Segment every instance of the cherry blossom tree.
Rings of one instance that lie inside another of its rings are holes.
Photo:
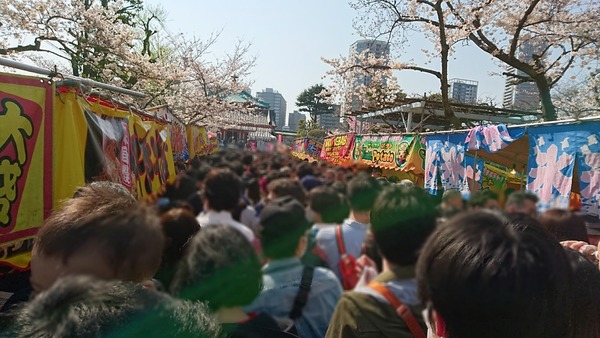
[[[577,77],[570,79],[569,83],[561,83],[553,89],[553,101],[556,106],[559,118],[578,118],[595,115],[600,115],[600,69],[592,72],[581,81]]]
[[[456,27],[447,14],[449,10],[447,1],[441,0],[430,1],[418,0],[403,1],[399,0],[354,0],[349,3],[357,12],[357,18],[354,22],[355,29],[363,36],[368,36],[378,38],[383,38],[395,43],[399,50],[403,48],[407,41],[405,33],[413,30],[421,33],[433,43],[433,50],[423,50],[427,63],[434,61],[439,62],[439,68],[420,66],[412,62],[390,62],[386,66],[393,70],[412,70],[429,74],[437,78],[440,84],[440,90],[444,115],[453,126],[460,127],[460,122],[454,115],[449,99],[448,68],[448,61],[454,44],[458,41],[450,31]],[[370,64],[371,62],[359,58],[363,64]]]
[[[366,51],[359,53],[351,53],[349,57],[340,56],[334,59],[321,58],[324,62],[333,68],[328,70],[325,77],[329,79],[331,84],[328,88],[332,102],[340,102],[344,115],[350,112],[378,110],[393,106],[397,101],[407,97],[402,91],[394,74],[395,70],[411,69],[416,70],[421,68],[413,65],[403,64],[385,57],[379,57]],[[395,131],[396,126],[390,123],[382,116],[383,121]]]
[[[418,31],[434,43],[435,50],[426,51],[427,56],[440,58],[442,78],[442,94],[447,93],[444,83],[444,74],[447,69],[447,58],[458,41],[472,41],[479,49],[517,71],[508,71],[505,75],[513,77],[518,82],[534,82],[538,89],[543,115],[546,120],[556,120],[556,109],[552,101],[551,90],[572,67],[586,67],[594,60],[598,60],[600,45],[600,2],[593,0],[434,0],[355,0],[350,4],[359,11],[358,30],[369,36],[389,35],[403,41],[408,31]]]
[[[91,78],[98,81],[139,91],[148,95],[143,99],[135,99],[114,95],[126,102],[132,102],[143,108],[167,103],[179,118],[187,123],[196,123],[224,127],[234,125],[255,111],[246,105],[235,104],[228,101],[227,97],[249,87],[250,83],[246,79],[255,63],[255,58],[250,55],[250,45],[241,42],[232,47],[232,52],[222,57],[209,57],[208,51],[218,39],[220,33],[215,33],[203,39],[182,34],[173,35],[162,25],[168,14],[160,7],[142,8],[140,0],[0,0],[0,55],[30,58],[40,66],[81,77]]]
[[[151,77],[159,75],[148,59],[136,51],[134,47],[137,40],[141,38],[141,32],[133,27],[133,19],[140,7],[140,1],[131,1],[55,0],[0,0],[0,15],[2,22],[0,29],[0,54],[9,55],[14,53],[39,54],[46,56],[52,56],[54,60],[59,60],[66,64],[73,75],[90,78],[99,81],[117,84],[126,87],[131,87],[139,77]]]
[[[538,88],[543,114],[546,120],[555,120],[557,116],[555,107],[552,101],[551,90],[572,67],[587,67],[590,61],[598,60],[600,45],[600,28],[598,24],[600,17],[600,3],[596,0],[531,0],[521,1],[497,0],[492,1],[472,0],[451,1],[450,9],[453,16],[460,24],[461,28],[459,35],[466,37],[482,50],[500,61],[524,74],[507,73],[519,80],[534,82]]]

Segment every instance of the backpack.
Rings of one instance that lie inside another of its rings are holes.
[[[378,282],[372,281],[368,286],[375,291],[385,298],[389,303],[396,311],[399,317],[404,321],[412,335],[416,338],[426,338],[427,335],[419,323],[409,307],[402,303],[402,301],[391,292],[384,284]]]
[[[307,246],[306,251],[302,257],[301,260],[304,265],[315,267],[328,267],[325,253],[321,250],[316,241],[316,237],[319,230],[318,228],[313,228],[308,232]]]
[[[359,270],[360,270],[355,257],[351,255],[346,252],[343,238],[342,229],[342,225],[336,227],[336,240],[340,259],[338,263],[338,267],[340,272],[342,284],[344,290],[351,290],[355,287],[358,282],[360,277]]]

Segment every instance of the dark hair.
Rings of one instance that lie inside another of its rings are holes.
[[[485,337],[494,338],[517,337],[542,338],[565,337],[569,316],[566,291],[569,287],[570,271],[565,253],[559,244],[540,227],[523,223],[515,224],[497,213],[489,211],[475,211],[461,214],[436,229],[424,246],[417,263],[417,280],[420,297],[423,304],[430,304],[445,322],[448,338],[473,338]]]
[[[296,167],[296,173],[299,179],[300,179],[306,176],[313,175],[315,174],[311,165],[307,163],[302,163]]]
[[[273,160],[269,165],[269,169],[276,171],[279,171],[282,167],[282,163],[277,160]]]
[[[177,266],[181,260],[186,250],[189,240],[201,229],[195,217],[189,210],[180,208],[175,208],[166,212],[160,217],[160,221],[165,239],[165,245],[162,256],[161,265],[155,276],[167,289],[175,273]]]
[[[514,205],[518,207],[522,207],[524,202],[527,200],[529,200],[535,203],[539,202],[539,198],[534,194],[530,192],[524,191],[516,191],[511,193],[508,197],[506,202],[505,205],[506,206]]]
[[[417,259],[418,251],[436,225],[436,211],[431,198],[424,190],[414,187],[391,186],[384,189],[375,202],[371,211],[371,230],[383,257],[392,263],[401,266],[414,265]]]
[[[381,186],[376,179],[364,173],[360,173],[349,182],[347,188],[347,196],[351,209],[359,211],[370,211],[376,199],[381,190]]]
[[[306,218],[304,206],[298,201],[291,196],[285,196],[273,200],[262,210],[260,223],[262,227],[260,232],[262,241],[262,246],[265,256],[274,259],[288,258],[294,256],[300,239],[305,235],[307,230],[310,228],[310,224]]]
[[[479,190],[473,193],[472,193],[470,198],[468,201],[469,206],[472,207],[481,207],[485,206],[486,202],[489,200],[498,200],[498,194],[492,191],[488,190]]]
[[[345,210],[342,199],[339,194],[330,187],[324,186],[320,186],[313,189],[309,192],[309,205],[312,210],[320,215],[323,222],[326,223],[342,223],[347,214],[343,215]]]
[[[46,220],[37,235],[33,252],[62,259],[65,264],[71,256],[83,250],[87,250],[90,246],[101,249],[107,263],[113,270],[118,279],[133,281],[140,281],[152,277],[159,266],[164,243],[164,237],[161,230],[158,217],[153,209],[139,204],[131,204],[120,201],[107,202],[102,198],[97,200],[92,196],[85,195],[69,200]]]
[[[177,181],[172,184],[168,185],[164,196],[172,200],[178,200],[185,201],[193,194],[197,191],[196,181],[195,177],[190,176],[186,174],[177,177]]]
[[[462,193],[458,190],[451,190],[453,189],[444,191],[443,195],[442,196],[442,202],[443,202],[457,198],[457,197],[462,199]]]
[[[558,209],[550,209],[541,214],[538,218],[538,220],[544,228],[548,231],[559,241],[574,240],[587,242],[589,241],[586,224],[584,219],[569,211]]]
[[[290,178],[281,178],[272,181],[268,184],[267,189],[271,193],[277,198],[286,196],[290,196],[298,200],[301,204],[306,205],[306,198],[307,200],[306,192],[299,182]]]
[[[243,182],[245,187],[246,195],[250,201],[252,205],[253,205],[259,202],[261,198],[260,191],[260,187],[259,180],[250,173],[244,173],[243,178]]]
[[[195,157],[189,161],[190,166],[193,170],[197,170],[201,167],[202,163],[202,162],[199,158]]]
[[[231,211],[236,207],[241,196],[241,179],[233,172],[226,168],[218,168],[212,170],[207,176],[204,183],[204,189],[203,194],[209,205],[210,209],[217,211]]]
[[[246,166],[251,166],[254,160],[254,156],[250,153],[246,153],[242,156],[241,160],[242,164]]]
[[[362,253],[368,257],[375,262],[378,272],[381,272],[383,268],[381,253],[378,247],[374,237],[371,231],[368,231],[365,237]]]
[[[147,290],[137,284],[119,281],[105,281],[95,280],[87,276],[67,276],[57,281],[52,288],[38,295],[29,302],[13,310],[14,319],[11,326],[2,330],[0,337],[23,338],[30,337],[63,337],[67,338],[118,337],[214,337],[219,331],[219,325],[210,315],[208,310],[203,304],[187,302],[173,299],[164,294]]]
[[[233,307],[249,305],[259,294],[262,278],[261,265],[253,247],[239,231],[231,227],[223,225],[210,225],[203,228],[193,239],[190,244],[188,253],[180,266],[172,284],[171,291],[184,299],[205,301],[213,311],[223,307]]]
[[[568,337],[575,338],[585,337],[588,338],[600,338],[600,332],[600,293],[600,271],[597,265],[594,264],[582,254],[569,248],[565,248],[571,267],[573,270],[571,287],[566,290],[570,293],[567,297],[571,300],[572,309],[569,318],[571,322],[569,326],[571,331]]]

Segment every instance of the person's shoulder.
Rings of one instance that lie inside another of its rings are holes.
[[[248,240],[253,241],[255,238],[254,232],[247,226],[237,221],[233,220],[230,225],[234,227],[244,234],[248,239]]]
[[[289,338],[298,337],[293,321],[286,319],[279,319],[263,313],[259,313],[250,320],[244,323],[236,324],[229,324],[223,326],[224,331],[228,333],[228,337],[235,338],[241,337],[248,338],[260,337]]]
[[[316,240],[319,241],[326,241],[333,240],[335,237],[335,232],[336,226],[328,226],[330,227],[325,227],[318,230],[316,234]]]
[[[314,268],[315,270],[314,275],[316,279],[321,279],[319,280],[334,282],[339,285],[339,281],[337,277],[333,271],[327,268],[323,267],[316,267]]]

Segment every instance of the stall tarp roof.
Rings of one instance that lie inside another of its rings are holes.
[[[529,155],[529,140],[527,135],[525,135],[514,141],[505,148],[495,153],[489,153],[484,150],[469,150],[468,153],[472,156],[490,162],[499,164],[510,169],[514,168],[519,173],[527,170],[527,167]]]

